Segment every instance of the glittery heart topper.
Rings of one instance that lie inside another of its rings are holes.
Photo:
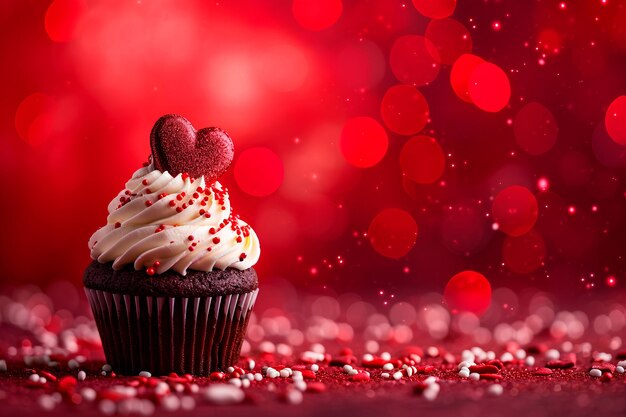
[[[232,140],[226,132],[216,127],[203,128],[197,131],[187,119],[179,115],[169,114],[159,118],[152,130],[150,137],[152,156],[155,168],[161,171],[167,171],[173,175],[185,173],[195,178],[203,176],[208,183],[215,181],[229,168],[234,156],[234,146]]]

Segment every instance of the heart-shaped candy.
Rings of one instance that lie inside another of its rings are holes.
[[[197,131],[187,119],[179,115],[170,114],[161,117],[154,125],[150,137],[152,156],[155,168],[161,171],[168,171],[172,176],[185,172],[196,179],[203,175],[208,184],[215,181],[229,168],[234,156],[234,145],[227,132],[215,127],[204,128]]]

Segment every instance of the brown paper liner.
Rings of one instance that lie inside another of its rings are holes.
[[[115,372],[126,375],[136,375],[141,371],[148,371],[155,375],[164,375],[174,372],[181,374],[207,375],[216,370],[223,370],[236,362],[239,357],[250,314],[258,293],[258,289],[248,293],[196,298],[135,296],[118,294],[85,288],[86,293],[101,337],[106,359]]]

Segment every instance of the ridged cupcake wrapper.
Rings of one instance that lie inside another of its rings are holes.
[[[107,361],[117,373],[136,376],[140,371],[148,371],[156,375],[162,375],[174,372],[181,374],[207,375],[216,370],[222,370],[235,363],[239,357],[250,314],[258,293],[258,289],[248,293],[199,298],[132,296],[85,288],[99,332]]]

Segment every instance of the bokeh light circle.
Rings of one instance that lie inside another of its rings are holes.
[[[504,189],[497,194],[493,202],[492,211],[494,220],[498,225],[498,229],[511,236],[520,236],[531,230],[537,220],[538,214],[538,206],[536,198],[526,187],[515,185]]]
[[[456,0],[412,0],[414,7],[423,15],[430,18],[435,19],[440,19],[445,18],[449,16],[453,13],[456,6]]]
[[[475,271],[467,270],[454,275],[448,282],[444,290],[444,299],[448,306],[451,310],[471,312],[480,316],[487,310],[491,302],[491,298],[492,292],[490,283],[483,275]]]
[[[532,230],[521,236],[507,236],[503,244],[502,254],[504,263],[507,268],[513,272],[521,274],[526,274],[537,270],[542,266],[546,255],[546,245],[544,239],[536,230]]]
[[[469,95],[473,103],[479,108],[488,112],[497,112],[501,110],[508,104],[511,93],[510,83],[507,75],[500,67],[492,63],[485,62],[476,66],[471,75],[469,81]]]
[[[557,140],[558,128],[556,121],[550,110],[541,104],[536,102],[531,102],[522,107],[515,117],[513,124],[515,139],[519,146],[527,153],[533,155],[539,155],[545,153],[553,147]]]
[[[319,31],[327,28],[335,24],[341,15],[343,10],[343,5],[341,0],[293,0],[292,5],[292,12],[295,19],[303,28],[315,31]]]
[[[452,65],[461,55],[471,52],[472,48],[472,40],[468,29],[455,19],[447,18],[443,19],[432,20],[428,25],[425,32],[425,37],[434,44],[437,50],[442,64]]]
[[[44,20],[44,27],[50,39],[56,42],[68,42],[75,38],[76,28],[81,18],[87,10],[87,7],[84,0],[54,0],[49,6],[46,12]]]
[[[418,86],[427,84],[436,79],[440,69],[440,58],[436,48],[431,41],[422,36],[416,35],[405,35],[397,38],[392,47],[390,53],[390,67],[395,77],[401,82]]]
[[[400,258],[408,253],[414,246],[417,238],[418,228],[417,224],[411,215],[407,212],[401,209],[393,208],[389,208],[383,210],[376,215],[371,222],[368,231],[368,235],[370,242],[375,250],[383,256],[396,259]]]
[[[440,178],[443,173],[445,166],[445,158],[442,150],[439,144],[434,138],[423,135],[419,135],[408,140],[404,145],[400,154],[400,165],[405,175],[414,182],[422,184],[431,184]]]
[[[605,117],[605,124],[608,135],[617,143],[621,145],[626,145],[626,95],[623,95],[616,98],[608,107]]]
[[[23,99],[16,109],[15,118],[15,127],[19,137],[25,141],[32,145],[38,145],[42,140],[43,136],[41,135],[46,129],[41,126],[43,124],[49,127],[49,123],[43,123],[51,121],[49,116],[53,110],[55,102],[54,97],[38,92],[30,95]]]
[[[392,131],[399,134],[406,135],[416,134],[423,129],[427,122],[429,117],[429,106],[424,96],[414,87],[410,85],[397,85],[388,89],[382,100],[381,107],[381,116],[387,127]]]
[[[279,188],[282,183],[284,175],[284,168],[283,163],[279,156],[270,149],[263,147],[253,147],[245,150],[240,154],[235,163],[234,170],[234,177],[239,187],[248,194],[259,197],[267,196],[273,193]]]
[[[340,143],[340,147],[342,154],[348,163],[357,167],[364,168],[370,167],[378,163],[385,156],[388,146],[388,137],[384,128],[375,120],[369,117],[355,117],[346,121],[341,132]]]
[[[453,64],[450,75],[450,81],[452,89],[459,98],[467,102],[473,102],[469,94],[469,84],[471,75],[477,66],[485,62],[485,60],[473,54],[463,54]]]

